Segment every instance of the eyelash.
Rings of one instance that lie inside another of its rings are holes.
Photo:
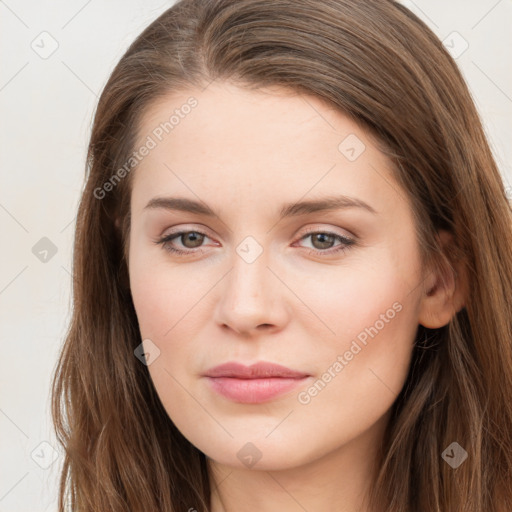
[[[347,250],[357,242],[353,239],[333,232],[323,231],[316,229],[318,230],[308,230],[298,241],[303,240],[308,237],[315,234],[323,234],[333,236],[342,243],[335,249],[320,250],[307,248],[309,255],[329,255],[340,254]],[[203,250],[193,250],[195,249],[184,250],[178,249],[169,244],[171,241],[185,234],[192,233],[196,233],[202,236],[209,238],[207,234],[197,230],[189,230],[185,231],[179,231],[168,235],[154,242],[157,244],[161,244],[165,251],[175,254],[181,257],[185,257],[194,254],[201,254]]]

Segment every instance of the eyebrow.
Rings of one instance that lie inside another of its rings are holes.
[[[359,199],[343,195],[341,196],[330,196],[314,200],[310,200],[286,204],[282,206],[279,215],[279,220],[289,217],[293,217],[303,215],[325,211],[330,211],[339,209],[356,208],[364,209],[373,214],[377,214],[377,211],[371,206],[365,202]],[[206,204],[202,202],[182,197],[155,197],[150,200],[144,209],[156,209],[160,208],[170,210],[175,210],[213,217],[217,217],[217,214]]]

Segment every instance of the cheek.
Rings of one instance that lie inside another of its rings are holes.
[[[408,260],[401,260],[394,254],[381,254],[377,264],[358,269],[354,266],[337,280],[326,281],[321,293],[309,293],[305,284],[300,292],[312,310],[317,311],[322,320],[303,322],[302,328],[308,330],[310,339],[315,339],[315,366],[317,382],[298,397],[300,403],[309,404],[321,415],[339,415],[346,419],[359,417],[363,425],[365,415],[377,417],[390,407],[403,386],[408,372],[414,340],[418,325],[419,296],[416,289],[420,261],[413,257],[414,252],[403,252],[410,255]],[[344,407],[337,409],[331,405],[339,402],[342,398]],[[307,357],[308,347],[304,347],[303,358]]]
[[[201,296],[205,293],[193,286],[187,273],[157,262],[147,266],[137,254],[130,261],[130,286],[142,340],[151,340],[152,344],[143,343],[145,350],[154,351],[154,345],[159,348],[158,357],[153,357],[153,362],[147,367],[156,390],[169,416],[180,429],[189,430],[191,425],[183,411],[189,411],[194,418],[194,412],[200,416],[193,420],[199,422],[203,419],[190,401],[190,395],[183,390],[190,388],[188,380],[195,365],[195,359],[201,348],[195,346],[196,333],[192,332],[198,328],[196,317]]]
[[[171,267],[160,259],[153,258],[153,261],[146,261],[135,253],[130,259],[130,287],[142,337],[156,338],[162,338],[197,304],[201,296],[201,288],[193,278],[185,271]]]
[[[337,350],[342,349],[353,340],[357,339],[364,345],[369,339],[380,338],[389,338],[390,343],[398,342],[400,338],[410,338],[417,325],[418,294],[414,293],[418,283],[419,269],[418,261],[413,252],[403,251],[410,256],[408,260],[398,258],[394,252],[382,251],[359,261],[353,260],[350,266],[339,268],[320,279],[310,278],[295,279],[294,292],[301,297],[315,315],[305,320],[297,317],[304,327],[310,330],[314,327],[318,341],[326,351],[330,345]]]
[[[162,286],[162,282],[156,278],[155,273],[137,272],[133,272],[131,279],[131,287],[132,297],[137,316],[142,338],[160,338],[168,329],[172,327],[170,311],[175,307],[169,290]]]

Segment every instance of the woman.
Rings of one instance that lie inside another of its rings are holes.
[[[510,206],[473,102],[457,66],[428,27],[404,7],[392,1],[318,0],[182,0],[166,11],[137,38],[116,66],[99,100],[90,142],[87,180],[78,212],[74,259],[74,314],[53,383],[53,414],[57,434],[66,451],[60,490],[60,511],[68,502],[75,511],[229,511],[233,510],[440,511],[507,511],[512,509],[512,233]]]

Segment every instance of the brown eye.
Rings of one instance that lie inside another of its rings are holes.
[[[206,234],[196,231],[179,231],[168,235],[161,239],[155,241],[155,243],[160,244],[167,251],[182,256],[190,255],[199,253],[202,251],[202,247],[205,238],[209,238]]]
[[[191,249],[197,248],[203,243],[205,235],[194,231],[189,231],[191,232],[186,232],[181,234],[179,238],[184,247]]]
[[[328,249],[332,247],[336,239],[336,236],[326,233],[314,233],[309,235],[311,237],[312,245],[317,249]]]
[[[302,236],[300,240],[308,243],[309,247],[303,245],[303,248],[309,250],[309,254],[327,256],[337,254],[347,250],[352,246],[356,244],[356,241],[343,235],[332,232],[324,231],[309,231],[308,233]]]

